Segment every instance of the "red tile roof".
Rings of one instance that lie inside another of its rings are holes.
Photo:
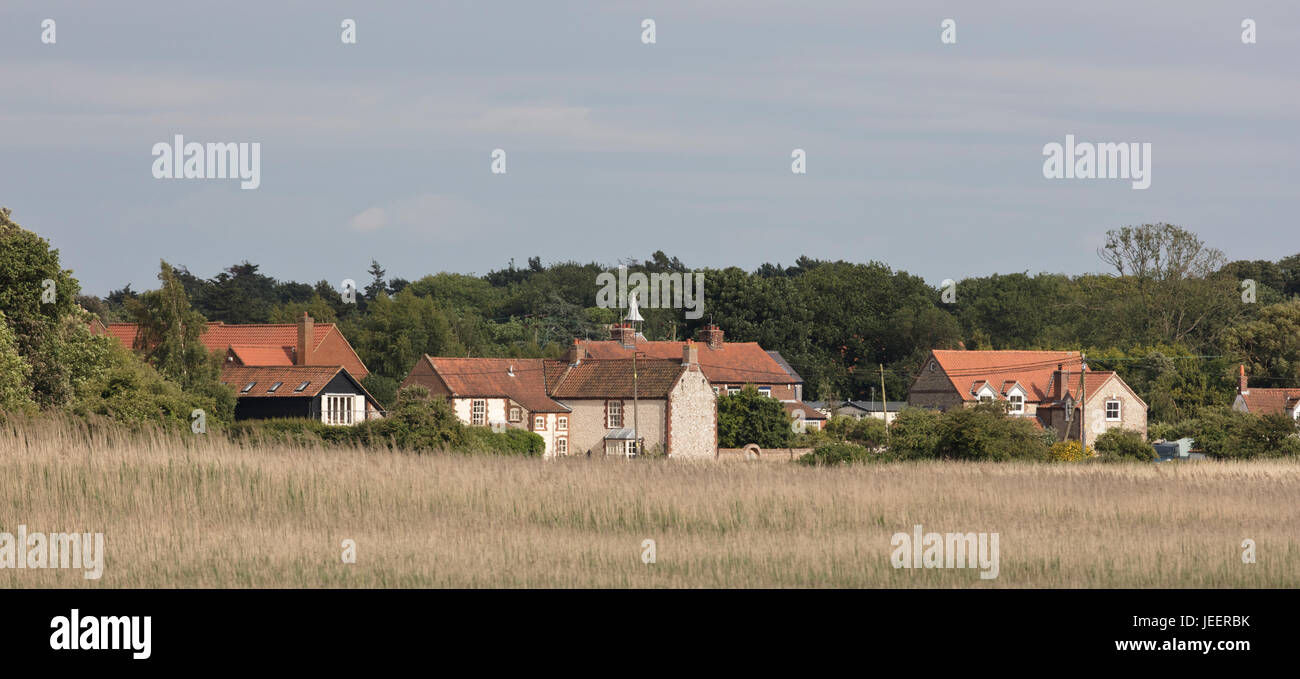
[[[1248,412],[1256,415],[1275,414],[1290,414],[1292,410],[1300,399],[1300,389],[1294,388],[1252,388],[1239,393],[1245,404]]]
[[[544,363],[542,359],[441,357],[424,356],[424,360],[429,361],[434,371],[447,385],[455,397],[488,397],[509,398],[532,412],[569,412],[568,408],[552,400],[547,394]]]
[[[211,351],[225,352],[233,349],[237,359],[246,365],[268,365],[272,366],[293,365],[297,342],[297,324],[226,324],[222,322],[209,322],[199,340]],[[370,373],[333,323],[313,323],[313,352],[321,354],[313,359],[313,363],[343,365],[356,379],[362,379]],[[116,338],[125,346],[135,349],[137,329],[136,323],[109,323],[106,333]],[[337,340],[330,345],[328,355],[323,352],[326,341],[336,332]]]
[[[782,405],[788,416],[797,411],[803,411],[805,420],[828,420],[827,416],[821,412],[802,402],[783,402]]]
[[[634,398],[634,385],[632,359],[589,360],[568,367],[559,374],[555,383],[550,385],[551,396],[558,399],[611,398]],[[680,357],[676,360],[656,359],[636,359],[636,395],[642,398],[666,398],[679,377],[687,368],[682,365]]]
[[[1031,402],[1041,402],[1049,399],[1051,395],[1049,388],[1052,376],[1058,364],[1064,364],[1064,369],[1077,375],[1080,363],[1080,353],[1073,351],[993,351],[933,350],[932,356],[944,371],[955,389],[965,401],[974,401],[978,398],[970,392],[984,382],[989,382],[991,386],[1018,382],[1027,392],[1026,401]]]
[[[756,342],[723,342],[720,348],[710,348],[707,342],[695,342],[702,371],[711,384],[797,384],[800,380],[790,374]],[[630,359],[633,351],[645,352],[647,358],[682,361],[684,341],[649,341],[638,337],[633,348],[624,346],[621,342],[613,340],[580,340],[580,344],[593,359]]]

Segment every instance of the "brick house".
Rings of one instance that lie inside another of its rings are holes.
[[[352,424],[382,416],[381,406],[359,382],[370,373],[335,323],[316,323],[305,311],[295,324],[228,324],[210,321],[198,338],[210,352],[219,353],[223,357],[221,381],[234,387],[237,395],[236,419],[310,416],[331,424]],[[140,331],[136,323],[101,323],[96,319],[90,325],[92,332],[113,337],[127,347],[138,351],[144,349]],[[311,397],[322,402],[304,407],[294,400],[305,398],[302,392],[293,392],[305,380],[304,392],[322,387]],[[279,391],[287,384],[288,393]],[[340,379],[339,370],[347,374]],[[300,374],[310,378],[296,379]]]
[[[1012,416],[1031,417],[1038,426],[1054,429],[1061,439],[1079,439],[1080,397],[1087,397],[1081,408],[1089,441],[1109,428],[1123,428],[1138,431],[1145,436],[1147,429],[1147,405],[1114,371],[1087,371],[1080,353],[1072,351],[992,351],[932,350],[912,384],[907,401],[909,406],[945,410],[956,407],[968,407],[984,401],[1005,401]],[[1085,375],[1080,383],[1081,366]]]
[[[1300,388],[1249,388],[1244,364],[1239,369],[1239,382],[1236,396],[1232,406],[1234,410],[1258,415],[1275,414],[1283,414],[1295,419],[1300,419]]]
[[[716,399],[699,365],[698,350],[693,343],[685,343],[679,359],[637,358],[635,391],[631,358],[596,360],[586,355],[579,344],[571,348],[565,360],[422,357],[401,386],[422,385],[435,395],[447,397],[461,421],[474,426],[518,427],[540,434],[546,442],[545,456],[607,454],[624,455],[641,450],[659,450],[674,458],[713,459],[716,455]]]

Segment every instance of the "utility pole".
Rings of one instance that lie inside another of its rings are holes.
[[[881,389],[882,397],[882,408],[886,431],[886,447],[890,446],[890,438],[888,414],[887,401],[884,378],[883,364],[880,364]]]
[[[1086,355],[1081,352],[1080,387],[1080,439],[1082,451],[1086,451],[1087,447],[1086,420],[1086,385],[1084,376]]]

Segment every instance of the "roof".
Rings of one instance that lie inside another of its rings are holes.
[[[793,402],[782,402],[782,406],[787,414],[792,416],[796,412],[802,412],[804,415],[803,419],[808,420],[826,420],[827,416],[809,404],[795,401]]]
[[[293,366],[297,342],[297,324],[226,324],[222,322],[209,322],[199,339],[212,352],[233,352],[236,358],[245,365],[266,366]],[[107,334],[116,338],[126,347],[136,349],[137,324],[133,323],[111,323],[106,326]],[[348,354],[340,364],[356,376],[364,377],[370,373],[340,331],[338,336],[348,350]],[[335,323],[313,323],[313,351],[319,350],[329,336],[337,331]]]
[[[784,358],[779,351],[769,350],[766,353],[798,383],[804,383],[803,379]]]
[[[442,357],[434,357],[426,355],[423,359],[429,362],[435,373],[447,386],[454,397],[498,397],[511,399],[531,412],[568,412],[569,408],[551,399],[547,393],[546,368],[543,359]]]
[[[882,403],[875,401],[857,401],[849,400],[844,402],[840,407],[850,407],[869,412],[881,412],[886,410],[889,412],[896,412],[909,406],[906,401],[887,401],[882,408]]]
[[[550,385],[549,394],[556,399],[609,398],[633,398],[633,363],[631,359],[612,359],[608,360],[586,360],[576,365],[563,365],[563,371],[556,373],[556,381]],[[643,398],[666,398],[679,377],[688,368],[682,365],[680,358],[669,360],[648,358],[636,360],[636,395]]]
[[[966,401],[974,401],[978,399],[973,392],[987,381],[993,389],[1005,383],[1013,384],[1018,382],[1027,393],[1026,401],[1039,402],[1050,399],[1050,385],[1053,373],[1059,364],[1077,374],[1082,359],[1078,351],[1023,351],[1017,350],[995,351],[933,350],[931,355],[947,376],[958,394]]]
[[[341,366],[254,366],[224,365],[221,374],[220,381],[234,388],[239,397],[313,397],[319,394],[336,375],[344,370]],[[268,392],[267,389],[278,382],[282,385],[274,392]],[[255,387],[245,394],[241,390],[251,382]],[[296,391],[297,387],[304,382],[308,383],[303,391]]]
[[[1270,414],[1289,414],[1300,399],[1300,388],[1251,388],[1239,393],[1246,406],[1248,412],[1259,415]]]
[[[707,342],[693,342],[698,351],[701,369],[708,381],[715,384],[794,384],[802,382],[801,378],[784,368],[756,342],[723,342],[719,348],[711,348]],[[650,341],[638,336],[633,347],[629,347],[616,340],[578,340],[591,358],[599,360],[616,359],[631,359],[633,351],[644,352],[647,358],[671,360],[680,363],[686,341]]]

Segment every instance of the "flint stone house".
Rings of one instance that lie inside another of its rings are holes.
[[[235,419],[259,419],[269,417],[313,417],[329,424],[349,425],[382,416],[380,404],[359,384],[369,373],[359,357],[334,323],[316,323],[305,311],[295,324],[229,324],[210,321],[199,338],[208,350],[223,355],[221,381],[234,387],[237,397]],[[114,337],[126,347],[139,351],[146,348],[136,323],[101,323],[96,320],[91,323],[92,332]],[[304,381],[303,392],[294,392]],[[314,399],[313,403],[303,404],[302,399]]]
[[[458,417],[468,425],[521,428],[540,434],[546,442],[545,457],[568,455],[625,455],[657,449],[674,458],[713,459],[716,455],[716,399],[700,368],[697,347],[687,342],[678,359],[637,358],[635,392],[632,359],[592,360],[575,344],[564,360],[422,357],[401,385],[424,385],[433,395],[447,397]]]
[[[1238,411],[1258,415],[1283,414],[1294,419],[1300,419],[1300,388],[1249,388],[1244,364],[1239,369],[1239,384],[1232,408]]]
[[[1086,423],[1089,443],[1109,428],[1121,428],[1138,431],[1145,437],[1147,432],[1147,405],[1114,371],[1088,371],[1078,351],[993,351],[933,350],[909,390],[907,405],[944,411],[957,407],[969,407],[983,401],[1006,401],[1009,415],[1034,418],[1035,425],[1054,429],[1061,439],[1079,440],[1081,412]],[[1080,398],[1087,400],[1080,410]],[[1081,367],[1084,374],[1082,385],[1080,378]]]
[[[642,353],[645,357],[670,360],[681,356],[689,342],[698,347],[701,369],[715,394],[735,393],[751,384],[762,394],[781,401],[786,412],[793,417],[802,412],[809,428],[820,428],[827,417],[802,401],[804,380],[777,351],[766,351],[757,342],[725,342],[725,332],[715,324],[703,325],[698,334],[698,342],[649,340],[635,331],[630,323],[621,323],[610,327],[611,340],[575,340],[575,344],[584,356],[597,360],[630,359],[634,353]]]

